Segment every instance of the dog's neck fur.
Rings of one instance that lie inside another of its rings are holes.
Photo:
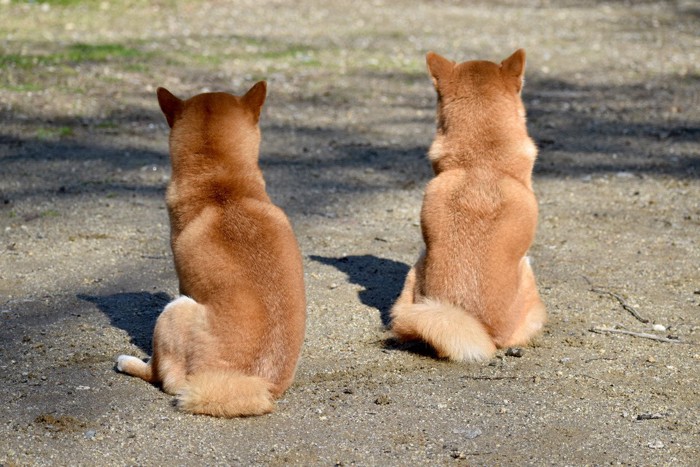
[[[254,144],[246,150],[254,153],[243,155],[237,155],[234,160],[227,154],[218,156],[222,162],[214,166],[205,163],[199,164],[195,163],[179,164],[173,161],[173,174],[166,193],[167,206],[171,214],[171,219],[178,219],[179,226],[172,225],[173,232],[179,232],[181,226],[185,225],[201,213],[204,208],[214,206],[225,208],[233,207],[243,199],[252,199],[263,202],[271,202],[266,192],[263,175],[258,165],[258,144]],[[192,161],[192,158],[181,158],[181,160]],[[196,173],[196,177],[186,175]],[[209,153],[214,149],[208,148]],[[177,159],[176,153],[173,159]]]
[[[531,176],[537,152],[536,148],[523,125],[522,134],[517,138],[504,138],[497,135],[475,135],[471,138],[465,138],[466,132],[456,137],[452,137],[441,128],[437,129],[436,135],[428,154],[433,170],[436,175],[449,170],[467,170],[471,168],[489,166],[517,180],[531,188]]]

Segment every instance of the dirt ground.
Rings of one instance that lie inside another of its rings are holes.
[[[76,1],[32,2],[0,1],[0,378],[0,465],[603,465],[698,465],[700,454],[700,35],[700,6],[694,1],[362,1],[120,2]],[[183,98],[204,90],[243,92],[258,79],[268,79],[269,96],[262,118],[263,142],[261,162],[272,198],[290,215],[304,253],[309,325],[296,380],[272,415],[228,421],[179,413],[159,389],[114,371],[117,354],[149,355],[153,323],[165,303],[177,294],[163,196],[169,173],[166,124],[157,107],[154,89],[162,84]],[[387,313],[422,245],[418,223],[423,187],[432,174],[425,154],[434,133],[435,96],[424,66],[424,54],[431,49],[457,60],[505,58],[520,46],[529,52],[524,94],[530,132],[541,150],[533,181],[540,204],[539,231],[530,253],[550,318],[545,332],[531,347],[500,353],[489,363],[468,365],[435,360],[425,348],[397,346],[386,334]],[[658,339],[601,331],[596,328],[644,333]]]

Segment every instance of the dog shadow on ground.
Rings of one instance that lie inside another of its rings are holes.
[[[76,298],[95,304],[110,320],[113,325],[126,331],[131,338],[131,342],[150,356],[152,353],[152,333],[157,318],[163,309],[173,299],[165,292],[150,293],[146,292],[128,292],[102,296],[78,294]]]
[[[370,255],[354,255],[335,258],[314,255],[309,258],[320,263],[332,266],[346,274],[351,282],[365,288],[358,295],[361,303],[379,310],[381,321],[384,326],[388,326],[390,319],[389,314],[391,307],[401,291],[406,276],[409,270],[409,266],[403,263]]]
[[[335,258],[312,255],[310,259],[336,268],[347,275],[351,282],[365,288],[357,294],[363,304],[378,309],[382,323],[386,329],[390,326],[390,310],[403,287],[406,276],[410,268],[404,263],[371,255],[354,255]],[[383,349],[392,350],[407,351],[419,355],[436,358],[434,349],[421,341],[401,342],[389,335],[382,343]]]

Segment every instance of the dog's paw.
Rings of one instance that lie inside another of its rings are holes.
[[[136,360],[140,362],[142,362],[137,358],[132,356],[126,355],[120,355],[117,359],[116,364],[116,368],[119,372],[123,372],[127,371],[125,369],[129,362],[132,361]]]

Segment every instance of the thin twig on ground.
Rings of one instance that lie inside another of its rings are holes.
[[[630,335],[636,337],[643,338],[669,343],[684,343],[679,339],[672,339],[647,333],[643,333],[624,330],[601,327],[592,327],[589,331],[596,333],[609,333]]]
[[[585,276],[583,276],[587,283],[592,287],[588,290],[595,293],[608,295],[614,298],[619,302],[623,309],[627,311],[634,317],[639,321],[643,323],[649,323],[649,319],[642,317],[635,308],[628,304],[624,298],[617,294],[613,292],[594,286],[590,280]]]

